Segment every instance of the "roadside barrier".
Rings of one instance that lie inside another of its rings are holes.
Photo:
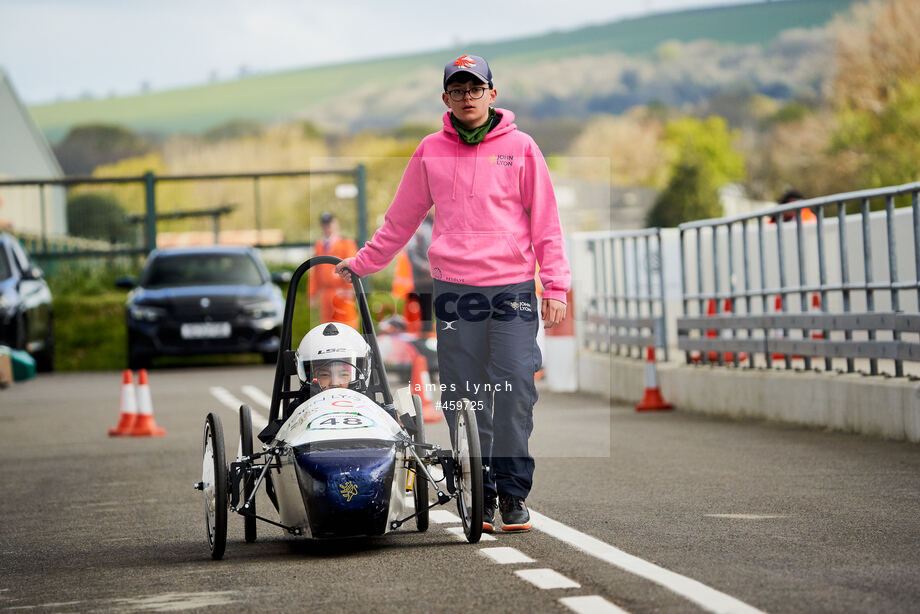
[[[748,359],[748,354],[744,352],[739,352],[736,359],[735,352],[723,352],[721,358],[726,362],[737,363]],[[731,298],[725,298],[723,305],[723,315],[731,316],[733,307]],[[708,352],[708,358],[711,363],[720,362],[720,355],[718,352]],[[723,329],[721,336],[724,339],[732,339],[734,331]],[[718,336],[714,334],[713,336]]]
[[[108,436],[125,436],[130,435],[137,417],[137,402],[135,394],[133,379],[133,374],[131,370],[124,370],[122,380],[119,419],[117,426],[109,429]]]
[[[679,225],[682,315],[677,319],[678,345],[690,363],[694,352],[747,352],[763,359],[755,367],[772,369],[778,361],[790,370],[801,359],[805,371],[813,370],[813,362],[824,364],[819,370],[833,373],[845,364],[845,373],[856,373],[858,361],[868,361],[868,375],[885,374],[905,377],[904,362],[917,362],[920,351],[916,329],[901,328],[919,314],[920,288],[920,181],[881,188],[835,194],[781,205],[772,209],[751,211],[731,217],[687,222]],[[735,314],[705,318],[706,300],[732,298]],[[719,340],[706,336],[711,328],[733,331]],[[866,322],[882,323],[886,334],[878,335],[879,330]],[[812,336],[819,329],[824,338]],[[813,302],[816,293],[821,303]]]
[[[716,314],[716,299],[710,298],[707,303],[706,317],[714,317]],[[691,361],[695,363],[699,363],[703,361],[703,356],[702,352],[692,352]],[[718,352],[707,352],[707,360],[710,362],[718,362]],[[718,337],[718,332],[714,329],[707,329],[706,334],[706,338],[714,338]]]
[[[131,437],[153,437],[164,436],[167,431],[157,426],[154,420],[152,401],[147,376],[147,370],[141,369],[138,373],[137,401],[138,409],[137,418],[130,433]]]
[[[648,346],[647,351],[645,385],[645,389],[643,398],[635,407],[636,411],[650,411],[671,410],[673,405],[665,401],[660,391],[656,369],[655,350],[654,346]]]
[[[422,401],[423,419],[425,423],[437,422],[443,419],[443,414],[436,410],[432,401],[431,390],[431,386],[427,359],[420,353],[416,353],[415,357],[412,364],[412,371],[410,379],[412,393],[419,395]]]

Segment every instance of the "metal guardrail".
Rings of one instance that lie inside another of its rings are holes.
[[[920,182],[841,194],[794,202],[762,212],[721,219],[696,221],[679,225],[683,316],[677,319],[678,347],[686,352],[687,362],[692,361],[691,352],[699,351],[705,363],[709,352],[732,354],[735,365],[739,360],[738,352],[752,352],[748,359],[754,364],[754,353],[762,354],[768,368],[777,354],[789,369],[793,355],[802,355],[806,369],[812,368],[811,358],[824,358],[824,370],[831,370],[833,358],[845,358],[847,372],[855,372],[854,359],[869,359],[870,374],[878,374],[878,359],[894,360],[894,376],[903,376],[903,361],[920,361],[920,345],[901,336],[920,334],[920,313],[902,313],[901,303],[905,296],[920,307]],[[896,224],[895,198],[909,195],[911,224]],[[881,242],[872,232],[872,202],[883,204],[884,231]],[[855,235],[848,229],[847,206],[858,207],[859,229]],[[851,252],[853,243],[861,243],[862,271],[851,270],[850,260],[858,255]],[[898,263],[898,254],[908,251],[912,242],[913,280],[905,263]],[[821,314],[809,314],[809,294],[820,296]],[[883,264],[873,259],[873,252],[880,242],[887,259]],[[790,253],[787,225],[794,225],[794,259]],[[770,297],[779,297],[780,314],[771,313]],[[815,222],[803,222],[805,208],[813,210]],[[835,241],[837,254],[828,256],[826,247]],[[828,313],[830,301],[840,307],[838,312]],[[857,301],[866,310],[855,313],[852,308]],[[797,297],[799,313],[789,315]],[[774,245],[768,245],[767,235],[775,235]],[[725,300],[734,313],[725,315]],[[722,315],[703,317],[707,310]],[[695,263],[695,271],[688,269],[688,263]],[[769,234],[764,227],[775,223]],[[703,250],[708,241],[711,255]],[[888,307],[876,308],[881,301]],[[859,332],[865,339],[854,337]]]
[[[585,300],[582,320],[585,324],[583,339],[586,348],[644,359],[644,349],[650,346],[663,348],[667,359],[666,327],[660,229],[652,228],[643,230],[594,233],[579,233],[573,236],[578,241],[584,241],[590,256],[591,277],[593,283]]]
[[[70,258],[84,256],[97,258],[106,256],[129,255],[144,255],[156,248],[157,219],[163,217],[157,213],[157,185],[170,182],[209,181],[235,179],[252,181],[254,221],[257,233],[262,230],[262,203],[260,181],[265,179],[290,178],[330,175],[353,178],[357,189],[356,203],[357,211],[357,243],[362,246],[367,238],[367,212],[366,167],[360,164],[353,168],[339,169],[317,169],[293,171],[175,175],[157,175],[151,172],[136,176],[111,177],[73,176],[54,178],[0,179],[0,189],[7,187],[34,187],[38,189],[41,232],[41,249],[31,254],[39,259]],[[47,224],[48,215],[45,186],[71,187],[78,185],[95,185],[100,184],[136,184],[143,187],[145,204],[143,245],[135,247],[116,247],[109,249],[56,251],[48,247],[53,241],[48,235]],[[275,247],[306,246],[310,243],[299,242],[267,246]]]
[[[769,337],[769,331],[779,329],[803,328],[815,331],[842,331],[847,334],[856,331],[876,332],[886,330],[896,333],[917,332],[920,328],[920,314],[911,314],[874,312],[841,314],[787,314],[738,316],[686,317],[678,319],[678,333],[682,349],[705,353],[725,351],[726,344],[717,338],[691,338],[686,333],[692,330],[736,331],[758,329],[766,333],[760,338],[736,338],[729,348],[734,351],[806,357],[890,359],[898,361],[920,361],[920,343],[908,341],[852,340],[834,341],[826,338],[792,339]]]

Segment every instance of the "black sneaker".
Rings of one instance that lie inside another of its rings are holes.
[[[529,513],[526,507],[524,498],[511,495],[499,495],[499,507],[502,519],[502,531],[528,531],[531,529]]]
[[[483,532],[490,533],[494,533],[494,518],[497,507],[497,501],[495,497],[486,496],[484,499],[483,512]]]

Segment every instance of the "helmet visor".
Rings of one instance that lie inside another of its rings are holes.
[[[348,387],[359,379],[359,371],[356,365],[357,357],[340,358],[322,361],[313,361],[310,365],[310,380],[317,383],[321,389]]]

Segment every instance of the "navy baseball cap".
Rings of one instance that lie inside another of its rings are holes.
[[[479,56],[464,54],[446,65],[444,71],[443,85],[445,89],[449,79],[456,74],[463,72],[468,73],[480,81],[488,84],[492,87],[492,74],[488,64],[485,59]]]
[[[320,217],[320,224],[324,225],[332,222],[335,218],[333,214],[329,212],[323,212]]]

